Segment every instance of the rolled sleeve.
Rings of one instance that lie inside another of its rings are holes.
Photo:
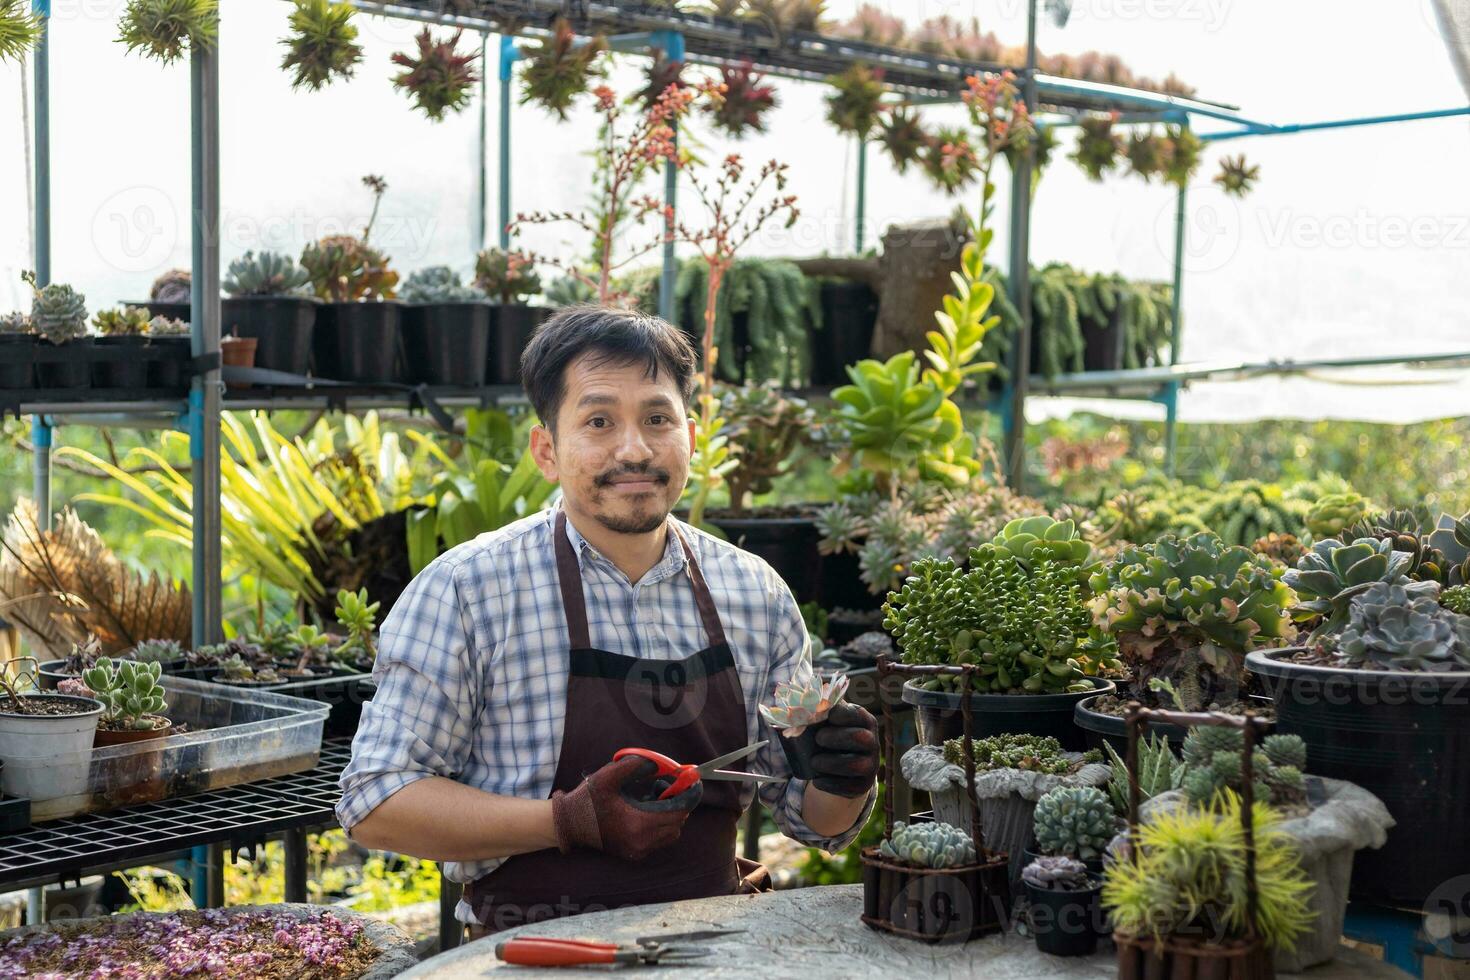
[[[784,750],[774,732],[762,720],[760,724],[771,734],[770,742],[756,754],[752,769],[765,774],[788,777],[784,783],[762,783],[757,792],[779,829],[787,836],[802,843],[831,852],[842,850],[856,839],[872,811],[876,797],[876,789],[870,790],[863,811],[850,828],[841,835],[828,837],[816,833],[802,818],[802,807],[808,781],[793,777]],[[814,679],[806,628],[798,606],[788,586],[772,572],[774,599],[772,626],[773,644],[767,695],[780,683],[811,683]]]
[[[461,599],[456,564],[441,558],[430,564],[409,584],[382,626],[373,677],[378,689],[363,708],[350,762],[339,779],[342,796],[335,810],[340,824],[349,832],[385,800],[412,783],[432,776],[455,777],[462,771],[470,749],[473,724],[483,697],[481,675],[475,660],[474,631]]]

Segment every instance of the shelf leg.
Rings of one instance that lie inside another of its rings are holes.
[[[444,876],[442,864],[440,867],[440,910],[439,939],[441,952],[461,946],[464,936],[464,925],[456,918],[455,911],[461,895],[462,887],[459,883],[450,880]]]
[[[307,837],[305,829],[293,829],[284,832],[284,898],[287,903],[307,903]]]
[[[42,531],[50,529],[52,516],[51,495],[51,457],[54,429],[43,415],[34,415],[32,421],[33,467],[33,496],[36,508],[39,527]]]

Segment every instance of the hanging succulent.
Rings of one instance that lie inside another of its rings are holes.
[[[979,171],[979,163],[964,128],[945,127],[936,131],[930,136],[920,159],[925,172],[938,187],[953,196],[973,181]]]
[[[1203,149],[1203,142],[1189,129],[1182,127],[1171,127],[1168,132],[1170,148],[1168,160],[1164,173],[1166,180],[1182,188],[1188,183],[1200,165]]]
[[[860,62],[856,62],[843,73],[829,77],[828,81],[833,90],[827,97],[827,118],[838,131],[864,139],[879,125],[883,107],[883,97],[887,90],[883,80],[883,69],[872,69]]]
[[[0,0],[0,61],[20,61],[38,42],[42,33],[42,21],[40,15],[32,11],[30,0]]]
[[[879,142],[884,146],[898,173],[905,173],[909,164],[919,160],[929,139],[918,113],[906,105],[899,105],[888,111],[880,123]]]
[[[705,110],[712,118],[716,127],[738,139],[751,131],[759,133],[765,131],[764,115],[778,104],[774,87],[764,84],[764,76],[755,71],[751,62],[747,61],[742,64],[722,67],[723,96],[706,102]]]
[[[139,49],[145,56],[169,65],[181,58],[196,45],[212,49],[218,41],[218,0],[129,0],[120,25],[119,42],[125,44],[129,53]]]
[[[351,23],[355,10],[350,3],[333,0],[295,0],[295,8],[288,19],[292,35],[281,42],[288,50],[281,66],[283,70],[295,69],[293,88],[307,88],[316,92],[336,78],[350,79],[363,57],[363,48],[356,42],[357,28]]]
[[[1243,154],[1233,157],[1226,156],[1221,160],[1220,171],[1213,179],[1216,183],[1220,184],[1226,193],[1237,198],[1243,198],[1253,189],[1253,185],[1259,177],[1259,166],[1249,166]]]
[[[1135,133],[1130,134],[1125,153],[1129,164],[1129,172],[1140,177],[1147,183],[1163,173],[1170,154],[1170,146],[1166,140],[1152,132]]]
[[[652,109],[657,103],[659,98],[671,85],[681,90],[688,84],[683,78],[684,62],[668,60],[660,50],[647,69],[647,85],[634,96],[645,110]]]
[[[837,26],[833,32],[836,36],[856,39],[867,43],[897,47],[903,43],[907,28],[902,18],[891,14],[872,3],[863,3],[846,23]]]
[[[435,41],[427,26],[416,36],[417,58],[406,52],[394,53],[392,62],[407,69],[393,79],[394,86],[412,95],[416,105],[431,121],[442,121],[447,112],[460,112],[470,103],[474,86],[480,79],[474,68],[474,63],[479,57],[478,53],[462,54],[456,49],[464,31],[458,30],[446,41]]]
[[[1113,132],[1114,116],[1088,116],[1080,120],[1079,136],[1072,158],[1093,181],[1101,181],[1104,174],[1115,168],[1118,156],[1123,152],[1121,138]]]
[[[763,23],[777,36],[789,31],[801,31],[811,33],[820,33],[827,6],[826,0],[744,0],[742,13],[748,19]]]
[[[587,91],[591,79],[603,75],[596,63],[598,56],[607,49],[606,39],[599,34],[580,45],[567,18],[558,18],[554,24],[552,35],[544,40],[539,50],[529,56],[523,75],[523,90],[521,104],[537,103],[554,112],[564,121],[567,117],[567,111],[576,97]]]

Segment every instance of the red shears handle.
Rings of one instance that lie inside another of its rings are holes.
[[[512,939],[497,945],[495,949],[497,958],[506,963],[517,965],[553,967],[616,963],[620,947],[614,944],[574,940],[526,937]]]
[[[661,801],[673,798],[693,786],[700,778],[698,767],[679,763],[666,756],[651,750],[640,748],[624,748],[615,753],[612,760],[617,761],[629,756],[643,757],[657,766],[656,776],[672,777],[672,782],[658,797]]]

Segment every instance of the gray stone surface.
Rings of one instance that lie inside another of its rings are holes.
[[[753,896],[732,896],[595,913],[509,930],[437,956],[402,975],[403,980],[439,980],[481,976],[493,969],[508,969],[507,977],[570,977],[577,971],[506,967],[494,958],[495,944],[518,934],[628,942],[643,935],[717,928],[742,929],[746,932],[707,943],[715,954],[693,965],[670,968],[669,976],[785,980],[819,980],[855,977],[907,977],[934,980],[967,977],[1019,979],[1110,980],[1117,975],[1111,950],[1083,959],[1054,958],[1037,952],[1032,940],[1009,933],[957,945],[928,945],[873,930],[861,923],[862,886],[848,885],[784,891]],[[1337,961],[1304,974],[1310,980],[1395,980],[1408,974],[1345,949]]]

